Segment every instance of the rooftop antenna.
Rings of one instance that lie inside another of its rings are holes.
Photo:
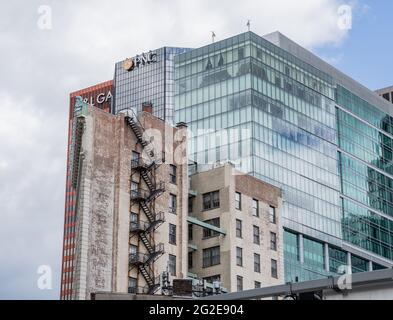
[[[211,31],[212,40],[213,44],[216,36],[216,35],[214,31]]]
[[[250,31],[251,23],[250,25],[251,20],[247,20],[247,24],[246,24],[248,28],[248,31]]]

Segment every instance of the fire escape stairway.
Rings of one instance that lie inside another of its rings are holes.
[[[130,256],[130,269],[137,266],[140,273],[141,273],[149,287],[148,291],[156,291],[156,287],[159,286],[159,282],[157,283],[154,276],[154,272],[150,264],[159,258],[164,252],[164,245],[161,243],[151,249],[153,250],[147,254],[137,253]]]
[[[146,170],[142,170],[140,173],[141,176],[144,181],[148,187],[151,193],[155,188],[154,187],[154,185]]]
[[[127,116],[126,119],[127,122],[130,126],[138,140],[138,142],[143,146],[144,150],[148,156],[154,158],[154,153],[153,146],[146,141],[143,137],[143,133],[144,131],[142,126],[137,119],[136,115],[132,115],[134,116]]]
[[[164,214],[161,212],[154,216],[154,219],[148,222],[141,222],[139,223],[135,222],[131,223],[130,230],[131,233],[137,233],[141,241],[142,241],[146,248],[149,254],[154,254],[155,250],[155,249],[151,244],[149,240],[148,235],[150,232],[154,232],[164,221]]]
[[[130,268],[136,266],[144,278],[148,286],[148,294],[154,294],[160,285],[158,280],[154,278],[154,270],[151,264],[161,256],[164,252],[164,247],[162,243],[158,244],[157,246],[153,246],[149,238],[149,233],[153,231],[157,228],[164,222],[163,213],[155,214],[151,209],[148,203],[156,198],[165,191],[165,185],[161,182],[157,185],[154,177],[150,177],[149,173],[157,165],[153,146],[144,139],[143,135],[144,129],[135,114],[132,116],[127,116],[126,121],[130,126],[136,137],[143,148],[143,151],[149,158],[147,162],[143,162],[139,159],[131,160],[131,169],[137,170],[149,189],[144,191],[138,190],[135,195],[131,193],[134,201],[138,201],[140,206],[148,219],[148,222],[136,223],[132,223],[130,231],[138,234],[147,251],[147,255],[139,253],[130,257]]]

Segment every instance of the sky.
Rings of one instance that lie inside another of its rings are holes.
[[[274,0],[245,0],[241,1],[227,0],[146,0],[142,1],[126,0],[65,1],[1,0],[0,5],[0,299],[59,299],[59,290],[64,208],[68,103],[69,93],[113,78],[115,62],[139,53],[165,46],[198,47],[211,42],[211,31],[214,31],[218,40],[246,31],[246,21],[251,19],[251,30],[261,35],[278,30],[371,89],[393,85],[392,38],[393,22],[391,18],[393,4],[392,0]],[[352,11],[352,27],[339,28],[339,7],[343,5],[349,5]],[[52,272],[47,274],[49,281],[44,289],[39,287],[40,267]]]

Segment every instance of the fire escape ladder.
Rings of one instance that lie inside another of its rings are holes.
[[[147,254],[137,253],[130,255],[130,271],[133,267],[137,267],[140,272],[144,278],[148,286],[148,292],[152,292],[149,294],[153,294],[157,290],[160,285],[158,281],[159,277],[155,278],[154,275],[154,271],[152,265],[152,263],[160,257],[164,252],[164,244],[160,243],[152,249],[152,252]]]
[[[145,280],[148,286],[147,291],[148,294],[154,294],[160,286],[159,278],[155,278],[154,271],[154,263],[164,252],[164,247],[162,243],[154,246],[154,232],[164,221],[163,213],[156,214],[154,211],[154,200],[165,191],[165,186],[162,182],[156,183],[155,175],[157,166],[162,162],[163,156],[160,160],[156,158],[154,147],[144,136],[144,128],[133,111],[131,115],[127,115],[126,120],[143,149],[144,156],[131,160],[131,170],[135,172],[139,172],[139,185],[138,190],[131,190],[131,200],[138,203],[140,208],[144,213],[148,221],[144,222],[133,222],[130,226],[130,233],[138,234],[140,240],[146,248],[146,253],[140,252],[130,255],[129,265],[131,269],[136,267]],[[144,180],[148,190],[141,189],[140,181]]]
[[[140,204],[140,206],[145,214],[149,221],[153,221],[154,219],[154,215],[145,201],[141,201]]]
[[[150,193],[146,200],[147,202],[155,200],[158,197],[165,191],[165,185],[163,181],[160,182],[155,184],[154,189],[150,191]]]
[[[154,276],[152,276],[152,272],[153,273],[150,267],[145,265],[139,265],[139,270],[142,275],[144,278],[149,288],[154,285]]]
[[[145,232],[141,232],[139,235],[141,241],[142,241],[146,248],[149,253],[150,254],[154,253],[154,249],[150,243],[149,239],[148,238],[148,234]]]
[[[144,181],[148,187],[151,192],[155,189],[154,184],[152,180],[147,173],[147,171],[146,170],[142,170],[140,173],[141,176]]]

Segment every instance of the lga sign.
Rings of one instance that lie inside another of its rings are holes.
[[[90,104],[91,106],[95,106],[95,104],[101,105],[102,104],[110,101],[112,97],[112,95],[111,91],[106,92],[108,93],[101,93],[94,97],[85,98],[84,97],[83,102]]]
[[[149,53],[143,53],[133,58],[129,58],[127,59],[123,62],[123,66],[126,71],[131,71],[142,66],[157,62],[157,54],[151,51],[147,52]]]

